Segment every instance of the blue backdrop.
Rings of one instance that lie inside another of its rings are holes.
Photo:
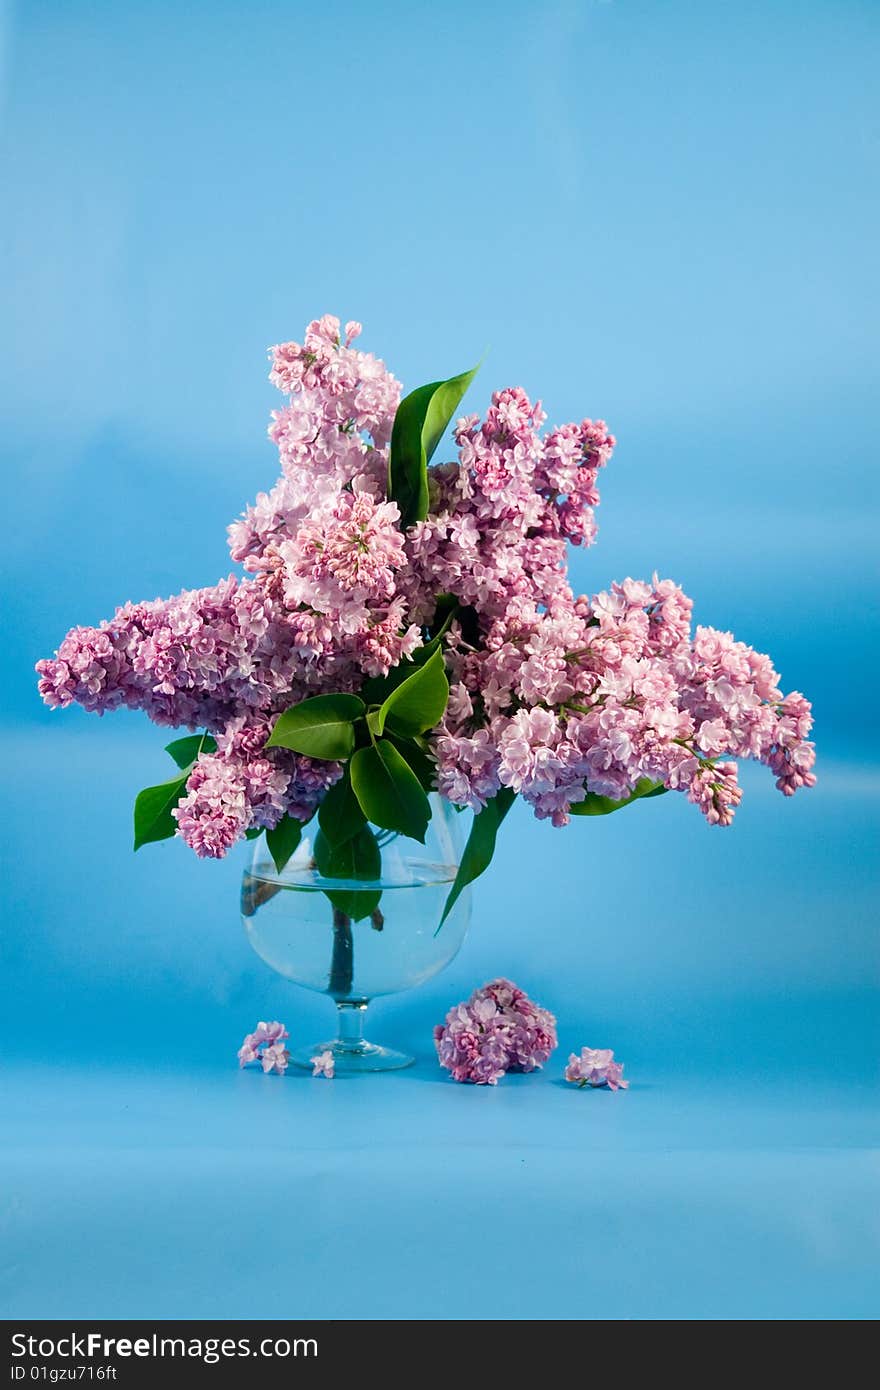
[[[1,1313],[9,1316],[874,1317],[870,1272],[876,1265],[876,803],[880,782],[870,693],[877,676],[876,423],[878,9],[869,2],[684,3],[335,4],[31,0],[0,6],[2,109],[2,444],[7,505],[2,547],[5,781]],[[453,967],[421,991],[379,1006],[375,1032],[420,1054],[412,1072],[344,1083],[238,1074],[234,1051],[257,1018],[282,1017],[299,1043],[326,1031],[328,1005],[283,985],[250,953],[235,916],[242,855],[203,865],[175,842],[130,854],[132,795],[164,774],[163,736],[133,716],[50,715],[37,701],[32,668],[73,623],[98,621],[119,602],[213,581],[228,570],[224,526],[277,472],[264,424],[278,396],[267,383],[265,349],[325,310],[364,321],[365,340],[409,386],[459,370],[491,349],[469,403],[480,409],[493,385],[524,384],[556,421],[602,414],[621,442],[603,481],[599,545],[572,563],[581,588],[659,569],[696,596],[696,615],[772,653],[784,681],[815,700],[820,786],[786,803],[750,769],[736,827],[722,833],[673,796],[558,833],[514,811],[490,876],[476,889],[473,931]],[[431,1059],[430,1025],[476,982],[508,973],[559,1015],[561,1048],[544,1074],[480,1091],[446,1082]],[[579,1093],[559,1084],[563,1053],[580,1044],[615,1047],[634,1083],[629,1094]],[[353,1245],[361,1280],[339,1278]]]

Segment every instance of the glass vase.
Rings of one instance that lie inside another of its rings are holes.
[[[438,973],[454,958],[463,942],[470,919],[470,890],[464,889],[442,926],[441,918],[459,863],[463,843],[462,818],[442,797],[431,794],[432,815],[424,844],[373,826],[381,851],[381,873],[374,879],[322,878],[312,853],[317,822],[308,824],[296,851],[280,874],[275,868],[263,838],[256,841],[252,860],[243,877],[241,897],[242,922],[252,948],[272,969],[298,985],[329,996],[337,1003],[337,1037],[291,1051],[291,1062],[307,1068],[316,1054],[331,1051],[337,1073],[383,1071],[409,1066],[412,1056],[368,1041],[363,1034],[369,1000],[418,986]]]

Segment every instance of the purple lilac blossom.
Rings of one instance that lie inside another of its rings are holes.
[[[448,1070],[455,1081],[494,1085],[508,1071],[529,1072],[541,1067],[557,1044],[556,1021],[553,1015],[530,1000],[526,994],[510,981],[499,978],[474,991],[468,1000],[450,1009],[443,1024],[434,1027],[434,1039],[440,1065]]]
[[[280,1043],[265,1047],[261,1053],[260,1060],[264,1074],[268,1074],[273,1071],[283,1075],[289,1064],[290,1053]]]
[[[594,1049],[583,1047],[579,1056],[574,1053],[570,1054],[564,1075],[566,1081],[576,1084],[582,1088],[589,1086],[594,1088],[605,1087],[614,1091],[628,1088],[629,1082],[622,1078],[623,1064],[613,1060],[614,1054],[612,1049]]]
[[[284,1073],[289,1063],[289,1052],[281,1045],[289,1036],[288,1032],[281,1022],[259,1022],[255,1031],[246,1035],[238,1052],[239,1066],[243,1067],[255,1061],[260,1063],[266,1075],[273,1070],[280,1074]]]
[[[504,786],[520,794],[537,816],[561,827],[588,791],[621,800],[645,777],[683,793],[713,825],[730,825],[741,796],[733,757],[766,763],[784,795],[814,784],[811,704],[798,692],[784,695],[770,659],[715,628],[691,627],[691,601],[671,579],[624,580],[593,596],[575,596],[567,580],[567,547],[595,542],[599,476],[616,442],[603,420],[586,419],[541,433],[546,414],[517,387],[494,392],[485,418],[465,416],[455,426],[456,457],[429,468],[430,515],[402,532],[397,505],[386,498],[388,444],[401,386],[380,360],[353,347],[361,325],[327,316],[308,325],[303,339],[272,348],[271,380],[288,398],[269,424],[282,475],[228,530],[231,556],[247,573],[165,599],[123,605],[109,621],[69,631],[54,657],[37,663],[40,694],[52,709],[76,702],[98,714],[121,707],[140,708],[158,725],[206,729],[216,737],[218,752],[199,756],[176,814],[177,832],[200,856],[221,857],[247,830],[274,826],[286,813],[306,821],[342,769],[264,745],[279,712],[301,699],[332,690],[358,690],[366,677],[382,675],[421,646],[441,592],[473,611],[473,624],[454,621],[443,644],[452,688],[447,712],[430,737],[442,796],[477,811]]]
[[[335,1060],[332,1052],[329,1048],[309,1059],[313,1067],[312,1077],[323,1077],[327,1079],[333,1079],[335,1075]]]

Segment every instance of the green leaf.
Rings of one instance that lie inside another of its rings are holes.
[[[413,771],[395,747],[386,739],[375,744],[358,750],[351,759],[350,770],[353,789],[367,819],[380,827],[398,831],[423,843],[431,811],[426,794]]]
[[[446,676],[442,651],[436,650],[424,665],[416,668],[384,701],[379,711],[378,732],[383,733],[386,720],[391,720],[394,731],[405,735],[420,734],[435,726],[445,711],[449,696],[449,684]]]
[[[363,825],[355,835],[340,844],[333,845],[321,828],[315,836],[314,847],[315,862],[322,877],[328,879],[337,878],[341,880],[378,880],[381,876],[381,852],[375,836],[369,826]],[[360,890],[356,889],[323,890],[335,908],[356,922],[374,913],[382,895],[381,889]]]
[[[199,754],[216,752],[217,744],[211,735],[204,733],[183,737],[166,746],[166,750],[181,770],[181,775],[158,785],[143,789],[136,798],[134,810],[134,851],[148,843],[158,842],[173,837],[178,826],[171,813],[185,794],[187,781]]]
[[[335,845],[320,828],[314,839],[314,855],[316,864],[322,877],[346,880],[378,880],[381,875],[381,853],[375,834],[369,826],[363,824],[353,837]]]
[[[414,739],[397,736],[391,732],[387,732],[386,737],[402,756],[415,774],[424,790],[428,792],[436,789],[436,762]]]
[[[355,836],[366,823],[364,814],[351,786],[349,769],[347,767],[343,778],[328,789],[318,811],[318,820],[322,832],[331,845],[338,846]]]
[[[442,640],[459,610],[458,602],[452,595],[441,595],[438,601],[438,616],[442,611],[445,615],[441,625],[432,637],[414,652],[411,658],[407,658],[400,662],[384,676],[367,678],[362,687],[361,695],[367,704],[382,704],[393,691],[413,674],[414,669],[425,665],[434,654],[441,648]],[[445,604],[439,604],[442,599],[451,600],[452,606]]]
[[[169,753],[179,768],[184,769],[189,769],[201,753],[209,754],[216,751],[217,745],[213,737],[206,733],[180,738],[167,745],[165,751]]]
[[[515,799],[515,794],[510,788],[501,788],[493,799],[475,816],[455,880],[448,896],[437,931],[439,931],[465,887],[476,879],[488,868],[494,853],[498,830]]]
[[[281,746],[317,759],[332,760],[346,760],[351,754],[355,745],[354,721],[363,716],[365,709],[363,701],[355,694],[333,693],[309,698],[291,707],[279,716],[266,746],[271,747]]]
[[[394,690],[411,676],[421,663],[416,663],[414,659],[407,658],[391,668],[385,676],[368,678],[364,683],[361,689],[361,694],[366,703],[370,705],[381,705]],[[425,649],[420,647],[419,653]]]
[[[616,800],[594,793],[588,793],[583,801],[571,804],[569,808],[572,815],[585,816],[605,815],[621,809],[639,799],[644,799],[664,794],[667,789],[662,783],[645,778],[640,780],[630,795],[622,799]]]
[[[263,827],[253,827],[245,832],[245,840],[249,841],[253,841],[259,838],[263,833]]]
[[[417,649],[411,658],[406,658],[390,669],[385,676],[367,678],[361,689],[361,696],[368,705],[381,705],[390,694],[413,675],[440,647],[439,637],[435,637]]]
[[[356,890],[334,890],[324,889],[324,893],[335,908],[355,923],[371,916],[381,902],[382,889]]]
[[[444,636],[459,611],[460,603],[455,594],[448,592],[442,592],[436,596],[435,612],[428,629],[432,632],[432,642]]]
[[[450,629],[452,623],[462,609],[454,595],[446,594],[440,594],[438,599],[432,626],[440,619],[439,624],[428,641],[414,651],[411,660],[417,666],[423,665],[442,647],[442,640]]]
[[[388,475],[388,497],[399,505],[403,530],[428,516],[429,498],[427,465],[477,371],[476,367],[470,371],[444,381],[434,382],[416,389],[401,401],[395,416],[391,440]]]
[[[266,830],[266,842],[277,873],[281,873],[299,845],[302,834],[302,822],[287,814],[274,828]]]
[[[164,783],[143,789],[137,796],[134,808],[134,851],[146,844],[170,838],[176,833],[177,824],[171,813],[185,794],[186,785],[190,770],[188,767],[183,773]]]

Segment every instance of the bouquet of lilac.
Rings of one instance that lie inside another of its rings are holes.
[[[123,706],[142,709],[157,724],[194,731],[168,745],[178,770],[171,779],[140,793],[135,806],[135,847],[178,834],[199,856],[222,857],[238,839],[263,834],[280,873],[316,811],[315,858],[326,876],[377,877],[381,851],[372,826],[423,840],[431,812],[429,790],[477,814],[446,909],[491,860],[499,826],[517,795],[558,827],[574,816],[602,815],[669,790],[681,792],[715,825],[729,826],[741,797],[734,757],[765,762],[785,796],[814,783],[810,704],[798,693],[783,695],[771,661],[727,633],[691,624],[691,602],[672,580],[623,580],[592,596],[575,596],[567,579],[567,546],[594,543],[598,477],[616,443],[603,421],[586,419],[541,433],[546,415],[519,387],[495,392],[484,419],[468,414],[454,423],[455,458],[430,463],[475,373],[425,385],[400,400],[400,385],[380,360],[353,347],[361,326],[327,316],[308,325],[303,342],[273,348],[271,380],[288,398],[268,428],[280,455],[281,477],[229,528],[231,555],[247,573],[166,599],[126,604],[98,627],[76,627],[38,668],[41,697],[53,708],[76,702],[98,714]]]

